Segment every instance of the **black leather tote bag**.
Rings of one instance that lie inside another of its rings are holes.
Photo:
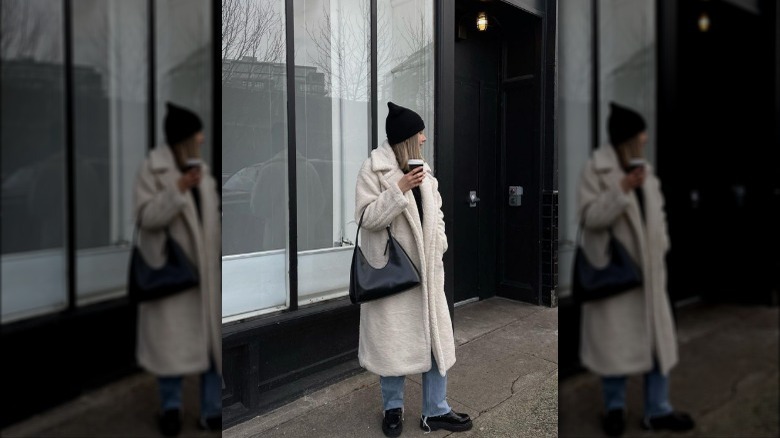
[[[359,246],[358,239],[365,209],[362,214],[356,235],[355,246],[351,265],[349,294],[352,304],[358,304],[382,298],[405,291],[418,286],[421,282],[419,272],[403,248],[392,235],[389,224],[386,229],[388,237],[385,253],[389,255],[387,264],[381,268],[373,268],[365,258]]]
[[[196,287],[199,283],[199,276],[196,268],[189,260],[181,247],[172,237],[166,227],[166,240],[165,249],[167,257],[165,264],[159,268],[154,268],[148,265],[136,243],[139,225],[134,232],[133,244],[129,272],[128,293],[131,300],[135,302],[142,302],[160,299]]]
[[[589,262],[581,245],[579,229],[577,235],[577,246],[574,258],[572,290],[572,296],[575,302],[582,303],[589,301],[599,300],[619,294],[642,285],[642,272],[625,248],[614,236],[610,228],[610,238],[609,245],[610,261],[604,268],[597,268]]]

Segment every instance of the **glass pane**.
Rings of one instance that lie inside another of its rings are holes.
[[[655,153],[656,97],[656,60],[655,19],[656,1],[636,0],[600,0],[599,7],[600,32],[599,36],[600,86],[600,138],[603,145],[609,141],[606,127],[609,114],[609,102],[613,101],[633,109],[641,114],[647,123],[648,141],[645,152],[649,161],[654,162]]]
[[[0,91],[1,193],[0,210],[2,282],[2,323],[37,314],[55,311],[67,305],[66,250],[66,216],[65,129],[63,19],[62,2],[51,0],[3,0],[1,4],[0,46],[2,57],[0,76]]]
[[[559,20],[559,105],[558,130],[559,152],[558,156],[559,200],[559,238],[558,289],[560,298],[570,296],[573,260],[577,227],[576,198],[580,174],[590,154],[592,139],[592,42],[592,2],[559,2],[558,16]]]
[[[73,43],[75,94],[75,152],[77,279],[79,301],[115,296],[111,292],[123,293],[126,283],[130,241],[133,230],[133,194],[134,180],[147,148],[148,138],[148,62],[148,13],[146,0],[74,0],[73,5]]]
[[[201,118],[205,140],[203,145],[202,156],[209,165],[212,158],[212,76],[213,72],[212,57],[212,2],[208,0],[168,0],[155,2],[156,46],[155,60],[157,73],[156,94],[157,144],[164,144],[165,140],[162,120],[166,111],[166,102],[170,101],[194,112]]]
[[[422,117],[425,123],[427,140],[422,151],[426,160],[433,169],[435,143],[434,128],[434,51],[433,34],[434,26],[433,13],[434,9],[433,0],[378,0],[378,47],[377,51],[378,73],[378,132],[377,145],[381,144],[386,138],[384,127],[388,111],[386,102],[391,101],[402,106],[412,109]]]
[[[296,0],[294,4],[296,45],[295,56],[296,104],[296,162],[299,269],[299,304],[304,305],[316,301],[345,295],[348,287],[353,234],[357,230],[354,222],[355,186],[358,171],[370,148],[370,0]]]
[[[287,304],[287,198],[287,128],[284,0],[222,0],[222,112],[223,274],[223,318],[255,311],[264,312],[285,308]]]

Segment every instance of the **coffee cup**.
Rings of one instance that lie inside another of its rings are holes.
[[[625,172],[629,173],[633,171],[638,168],[643,167],[646,165],[646,160],[642,158],[636,158],[629,160],[628,165]]]
[[[186,160],[185,167],[185,171],[188,171],[194,168],[198,168],[202,166],[202,160],[199,158],[190,158]]]
[[[422,167],[424,164],[424,160],[420,159],[408,159],[408,164],[410,171],[412,171],[418,167]]]

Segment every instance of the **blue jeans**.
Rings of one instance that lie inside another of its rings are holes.
[[[221,415],[221,378],[212,364],[210,369],[201,375],[200,389],[201,397],[201,417],[205,419]],[[159,388],[161,399],[161,406],[163,411],[174,409],[181,409],[182,380],[182,376],[172,376],[168,377],[158,377]]]
[[[431,369],[422,374],[423,400],[422,416],[429,417],[443,415],[451,411],[451,409],[446,400],[446,395],[447,377],[439,375],[437,364],[432,354],[432,365]],[[405,376],[380,376],[380,384],[382,393],[384,410],[399,408],[403,408],[404,388]]]
[[[645,399],[644,414],[646,418],[652,418],[662,416],[672,412],[672,407],[669,401],[669,392],[668,377],[663,375],[660,371],[656,362],[653,369],[644,375],[644,395]],[[625,409],[625,400],[627,376],[610,376],[602,378],[602,384],[606,410],[621,409]]]

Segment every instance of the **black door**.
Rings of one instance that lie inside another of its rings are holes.
[[[535,303],[541,302],[541,262],[540,258],[541,220],[541,112],[541,52],[539,44],[541,40],[541,20],[536,17],[520,13],[501,21],[511,32],[505,40],[502,53],[501,98],[502,103],[500,133],[500,175],[499,202],[498,294],[510,298]]]
[[[538,97],[536,82],[532,75],[523,78],[504,82],[502,93],[502,107],[500,176],[501,186],[499,190],[498,271],[498,295],[533,303],[538,301],[539,281],[539,242],[540,198],[539,169],[540,163],[538,126],[539,118],[537,101]]]
[[[495,25],[483,33],[466,24],[466,17],[459,24],[455,48],[455,140],[452,150],[455,166],[454,202],[455,226],[454,238],[455,302],[498,295],[534,303],[540,303],[540,189],[541,185],[540,122],[540,19],[507,4],[459,0],[457,16],[472,17],[482,10],[495,20]]]
[[[708,12],[717,26],[704,33],[686,23],[694,22],[701,12],[697,5],[681,2],[677,5],[680,18],[676,44],[676,77],[662,76],[662,86],[673,82],[679,93],[672,95],[674,106],[662,110],[672,113],[658,125],[665,127],[658,145],[658,170],[664,192],[671,244],[668,260],[668,286],[672,301],[680,302],[690,299],[755,303],[771,303],[776,297],[777,235],[777,197],[773,190],[777,183],[777,144],[773,137],[772,107],[773,67],[773,49],[771,43],[772,17],[754,14],[725,2],[713,2]]]
[[[456,254],[455,267],[456,271],[455,302],[460,303],[477,298],[495,295],[495,217],[496,201],[495,197],[496,175],[496,117],[498,106],[496,85],[459,75],[456,79],[456,99],[455,124],[457,133],[455,137],[456,197],[454,208],[457,219],[457,237],[453,239]]]

